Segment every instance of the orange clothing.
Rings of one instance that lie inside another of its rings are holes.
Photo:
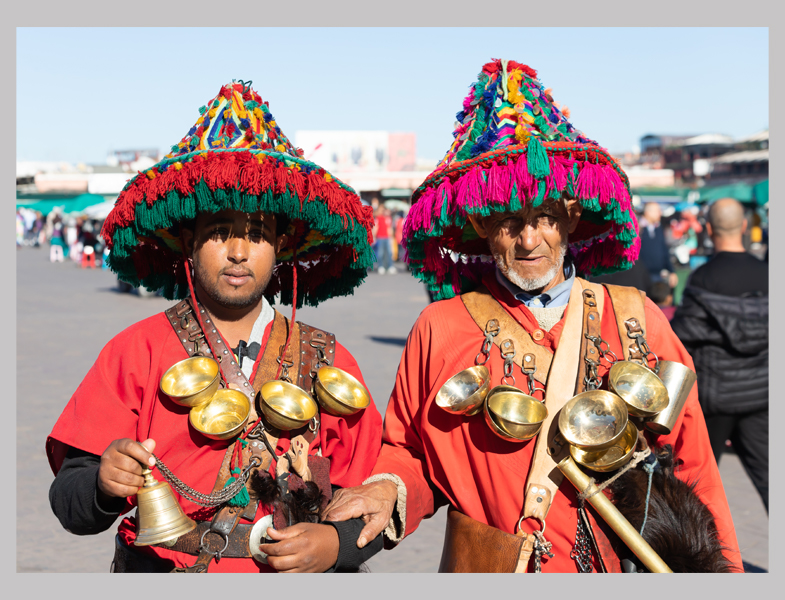
[[[373,473],[394,473],[402,479],[407,489],[405,535],[413,533],[423,518],[431,516],[438,507],[448,503],[474,519],[513,534],[523,509],[525,484],[535,444],[533,440],[516,444],[499,439],[489,428],[481,414],[469,417],[447,413],[433,402],[440,387],[455,373],[472,366],[485,338],[458,297],[433,303],[421,313],[408,338],[386,413],[382,449]],[[676,459],[683,464],[675,472],[684,481],[698,480],[696,492],[714,514],[722,543],[729,549],[726,556],[742,571],[733,523],[694,387],[671,435],[648,438],[659,446],[672,443]],[[576,563],[569,555],[575,540],[578,517],[577,491],[565,477],[547,515],[545,538],[553,544],[554,558],[542,557],[542,572],[578,572]],[[645,306],[646,336],[650,348],[662,359],[680,362],[693,369],[693,362],[659,308],[648,299]],[[483,281],[497,300],[531,334],[540,327],[530,311],[495,281],[493,273]],[[618,357],[623,355],[611,301],[606,291],[600,333]],[[503,374],[503,358],[495,345],[486,364],[491,374],[491,386],[500,385]],[[565,321],[564,317],[537,343],[554,352]],[[527,518],[522,526],[527,533],[540,529],[538,522]],[[525,388],[525,378],[518,367],[514,368],[517,387]],[[599,373],[607,390],[607,367],[603,360]],[[543,398],[538,390],[534,397]]]

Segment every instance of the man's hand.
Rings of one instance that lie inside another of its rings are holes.
[[[322,520],[341,521],[362,517],[366,524],[357,541],[357,547],[362,548],[384,530],[388,525],[397,501],[398,495],[397,486],[393,482],[385,480],[355,487],[337,490],[330,502],[323,512]]]
[[[151,439],[145,440],[142,444],[127,438],[123,438],[112,442],[101,456],[97,482],[99,491],[106,496],[125,498],[136,494],[139,488],[145,484],[142,475],[142,464],[147,464],[152,468],[155,464],[155,460],[152,454],[155,448],[155,441]]]
[[[267,535],[270,539],[279,541],[275,543],[261,544],[260,549],[268,555],[268,564],[279,572],[290,573],[306,572],[315,573],[321,573],[334,566],[337,560],[339,549],[339,538],[336,529],[330,525],[307,523],[299,523],[292,526],[279,530],[268,528]]]

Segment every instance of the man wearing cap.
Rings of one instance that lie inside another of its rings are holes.
[[[361,487],[338,491],[325,513],[332,520],[362,516],[368,522],[357,543],[361,545],[383,530],[388,548],[412,533],[441,506],[449,505],[447,533],[439,571],[554,572],[622,571],[622,561],[632,556],[594,510],[579,511],[578,491],[555,465],[571,456],[557,423],[559,411],[576,393],[606,386],[613,356],[654,366],[655,356],[692,367],[692,361],[659,309],[635,289],[588,283],[583,277],[626,269],[638,258],[639,242],[626,176],[609,153],[572,126],[530,67],[512,61],[496,60],[485,65],[464,101],[451,147],[436,169],[415,192],[404,235],[410,268],[435,293],[437,300],[422,312],[408,337],[386,413],[382,449],[372,475]],[[696,483],[695,492],[710,511],[696,529],[716,535],[725,552],[712,545],[711,570],[741,569],[741,562],[732,521],[694,388],[667,433],[656,437],[639,422],[648,447],[656,451],[668,444],[673,447],[678,479]],[[545,402],[548,414],[538,435],[525,441],[505,432],[488,410],[489,402],[464,407],[459,402],[479,388],[483,375],[465,377],[466,388],[443,386],[455,375],[481,366],[489,371],[489,388],[505,384]]]
[[[100,533],[134,508],[144,483],[142,466],[157,467],[158,480],[168,479],[185,517],[171,521],[185,524],[174,538],[164,525],[155,535],[139,530],[138,513],[119,522],[113,572],[244,572],[353,570],[382,546],[379,539],[371,551],[357,554],[356,540],[363,523],[318,524],[318,513],[332,496],[332,488],[358,485],[369,475],[380,446],[381,418],[372,400],[364,410],[343,417],[319,410],[310,394],[317,372],[324,366],[337,367],[363,382],[356,360],[327,332],[295,321],[294,308],[349,293],[362,282],[374,260],[370,245],[371,214],[352,190],[318,166],[303,159],[282,132],[262,98],[244,82],[228,84],[201,111],[197,123],[163,160],[128,182],[103,228],[113,270],[132,285],[162,290],[166,298],[186,300],[119,333],[106,346],[64,410],[47,441],[46,450],[55,478],[50,491],[51,507],[65,528],[79,535]],[[194,411],[163,391],[162,375],[188,357],[218,365],[222,388],[238,391],[251,407],[244,427],[213,430],[189,417]],[[316,416],[292,429],[263,420],[259,392],[264,383],[279,380],[297,385],[300,406],[312,406]],[[291,320],[271,308],[274,296],[293,306]],[[159,503],[159,513],[179,513]]]

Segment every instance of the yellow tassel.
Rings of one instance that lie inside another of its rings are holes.
[[[286,149],[284,145],[280,144],[275,147],[276,151],[281,152],[285,152]]]
[[[204,121],[204,117],[202,116],[200,116],[196,123],[197,126],[202,124]]]
[[[330,182],[334,179],[332,177],[329,173],[325,173],[325,178],[324,176],[325,181]]]
[[[228,119],[227,120],[231,118],[231,110],[227,109],[225,111],[224,109],[223,115],[224,119]]]
[[[515,136],[518,141],[522,143],[527,143],[529,139],[530,135],[527,129],[522,125],[518,124],[515,129]]]
[[[261,154],[256,154],[256,158],[259,164],[263,163],[265,159],[265,155],[260,153]]]
[[[150,170],[146,172],[146,174],[147,178],[152,180],[153,179],[155,178],[155,173],[151,170]]]
[[[173,165],[175,169],[175,170],[180,171],[183,167],[182,163],[178,162],[175,162]]]
[[[253,113],[255,117],[261,121],[263,121],[264,116],[263,113],[260,108],[259,109],[258,107],[254,109]]]
[[[211,108],[208,112],[209,117],[212,119],[215,117],[217,110],[216,108]]]

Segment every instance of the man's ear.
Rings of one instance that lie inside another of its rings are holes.
[[[287,233],[282,235],[276,238],[275,249],[276,255],[285,247],[289,240]]]
[[[741,231],[742,234],[745,234],[747,230],[748,224],[748,222],[746,218],[743,220]]]
[[[571,197],[567,202],[568,222],[568,233],[573,233],[577,227],[582,213],[583,207],[579,200]]]
[[[193,257],[194,241],[194,231],[183,227],[181,230],[181,237],[185,252],[188,257]]]
[[[488,232],[484,225],[483,220],[481,216],[469,214],[467,216],[469,220],[476,232],[481,238],[486,239],[488,236]]]
[[[706,222],[705,226],[707,235],[708,235],[710,239],[713,238],[713,229],[710,223],[708,222]]]

